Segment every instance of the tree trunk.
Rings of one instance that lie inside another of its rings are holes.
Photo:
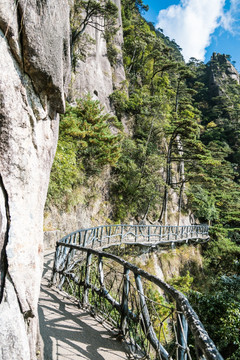
[[[182,159],[181,161],[180,159],[179,170],[179,182],[181,183],[179,192],[178,209],[178,226],[180,225],[181,219],[182,201],[184,191],[185,181],[185,174],[184,159]],[[178,151],[180,156],[183,156],[183,146],[180,138],[179,136],[176,138],[177,142]]]
[[[167,213],[168,205],[168,200],[169,186],[171,183],[171,156],[172,152],[173,138],[171,138],[169,142],[167,155],[166,172],[166,179],[165,183],[163,200],[162,209],[158,221],[163,224],[166,225],[168,221],[168,211]]]

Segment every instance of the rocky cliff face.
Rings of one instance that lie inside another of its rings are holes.
[[[30,0],[27,2],[23,0],[15,1],[0,0],[0,67],[1,71],[0,82],[0,209],[0,250],[1,254],[0,269],[1,273],[0,308],[1,325],[0,330],[1,360],[35,359],[38,329],[37,305],[42,269],[43,233],[43,210],[45,202],[51,166],[55,152],[58,130],[58,112],[64,111],[64,97],[70,74],[69,27],[68,0],[54,0],[50,2]]]
[[[85,32],[93,42],[89,47],[85,61],[78,60],[72,76],[72,82],[70,91],[71,95],[71,100],[81,97],[85,94],[90,93],[93,98],[100,101],[101,104],[105,107],[106,111],[110,112],[111,108],[109,99],[109,95],[113,92],[114,88],[119,87],[121,82],[125,80],[125,75],[121,50],[123,42],[121,11],[121,4],[120,0],[113,0],[118,9],[118,14],[117,23],[118,31],[113,40],[115,48],[118,52],[116,64],[112,67],[108,58],[106,41],[103,35],[105,30],[100,31],[88,25]]]

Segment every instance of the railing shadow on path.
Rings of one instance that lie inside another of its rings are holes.
[[[49,287],[48,282],[52,268],[52,264],[54,253],[51,252],[45,255],[45,263],[41,288],[39,308],[40,333],[42,338],[43,348],[42,352],[44,360],[72,360],[79,359],[102,360],[108,359],[111,360],[122,360],[128,358],[124,344],[119,342],[114,339],[114,333],[105,328],[85,311],[79,309],[76,303],[60,294],[59,292]]]

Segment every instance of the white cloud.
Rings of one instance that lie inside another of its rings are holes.
[[[239,0],[231,0],[230,9],[223,14],[221,20],[221,25],[224,29],[225,30],[230,32],[231,34],[235,35],[240,33],[240,18],[239,20],[240,14],[240,4]]]
[[[210,43],[211,39],[211,35],[220,24],[224,13],[223,11],[225,0],[181,0],[179,5],[173,5],[164,10],[159,11],[157,27],[163,29],[165,35],[169,36],[170,39],[175,39],[176,43],[183,49],[182,53],[186,61],[188,61],[190,57],[194,57],[200,60],[204,60],[205,53],[205,49]],[[229,12],[229,18],[225,17],[225,27],[230,26],[232,16]],[[232,0],[238,4],[239,0]]]

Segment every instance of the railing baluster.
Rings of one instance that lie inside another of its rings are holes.
[[[96,240],[96,229],[94,229],[93,232],[92,245],[93,248]]]
[[[102,257],[103,256],[99,255],[98,272],[99,270],[99,280],[100,286],[103,292],[104,284],[104,277],[103,266]]]
[[[112,228],[110,224],[108,234],[109,237],[108,240],[108,244],[110,244],[111,238],[111,232]]]
[[[152,227],[148,226],[148,242],[150,242],[151,234],[151,228]]]
[[[185,317],[181,312],[181,310],[179,306],[177,306],[177,312],[178,310],[177,319],[177,332],[178,342],[180,346],[178,348],[178,360],[187,360],[187,353],[189,352],[187,344],[188,332],[188,324]]]
[[[124,225],[121,224],[121,237],[120,241],[122,244],[123,239]]]
[[[89,286],[90,274],[90,270],[92,258],[92,254],[88,249],[86,262],[85,277],[84,288],[83,301],[83,305],[87,305],[88,303],[88,296]]]
[[[83,246],[86,247],[87,245],[86,241],[87,235],[87,230],[84,231],[84,235]]]
[[[123,335],[125,336],[126,334],[127,321],[128,313],[128,304],[129,286],[129,275],[130,271],[128,268],[124,267],[124,276],[123,291],[122,295],[121,312],[121,322],[120,327]]]
[[[178,238],[178,228],[179,227],[175,226],[175,239],[177,242]]]
[[[100,229],[100,244],[102,247],[103,233],[103,226],[101,226]]]

